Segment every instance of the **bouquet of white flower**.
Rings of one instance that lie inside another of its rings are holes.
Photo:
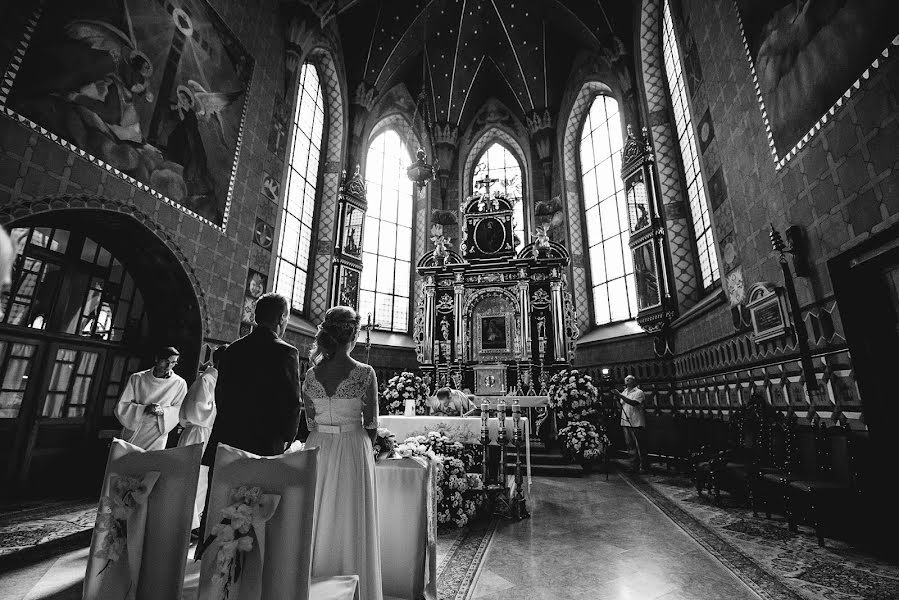
[[[380,400],[380,414],[403,414],[406,400],[415,400],[415,415],[424,415],[428,412],[426,402],[429,391],[422,378],[410,372],[405,372],[388,380],[386,389],[382,392]]]
[[[558,426],[563,427],[572,421],[587,421],[596,422],[600,415],[600,406],[598,402],[598,392],[590,376],[582,373],[575,369],[559,371],[551,378],[548,393],[548,404],[550,408],[554,409]]]
[[[375,440],[373,446],[374,456],[376,460],[383,454],[390,454],[394,452],[396,447],[396,437],[391,431],[385,428],[378,428]]]
[[[473,454],[462,444],[451,440],[441,433],[432,431],[426,434],[408,438],[396,448],[396,456],[421,456],[437,462],[437,513],[438,525],[463,527],[474,517],[481,505],[483,483],[480,475],[466,472],[474,466]]]
[[[603,428],[598,428],[587,421],[573,421],[557,432],[562,443],[563,453],[573,462],[583,463],[597,460],[605,455],[610,445],[610,441]]]

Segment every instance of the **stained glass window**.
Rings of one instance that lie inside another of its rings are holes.
[[[292,310],[304,311],[309,267],[313,220],[321,150],[323,139],[324,112],[322,91],[315,65],[304,63],[300,75],[288,157],[289,165],[287,172],[283,207],[275,289],[289,300]]]
[[[604,95],[597,95],[583,124],[580,153],[589,260],[594,308],[594,324],[599,325],[631,319],[636,315],[637,309],[632,259],[629,243],[627,204],[621,174],[622,129],[618,105],[615,99]]]
[[[515,234],[522,245],[526,243],[522,188],[523,183],[522,170],[520,163],[508,149],[498,142],[494,142],[484,151],[474,169],[472,180],[475,190],[486,191],[485,180],[490,180],[490,195],[498,190],[503,192],[513,203],[514,208]]]
[[[360,314],[364,323],[369,312],[378,329],[400,332],[408,332],[409,320],[413,208],[413,186],[405,171],[411,163],[411,156],[406,146],[396,131],[388,129],[373,138],[368,150],[365,174],[366,178],[368,207],[364,226],[363,245],[363,267],[360,285]]]
[[[699,260],[703,287],[707,288],[720,278],[716,249],[711,229],[711,222],[706,194],[700,169],[699,154],[697,148],[680,53],[675,35],[670,3],[666,0],[664,4],[663,31],[663,47],[665,71],[668,83],[675,120],[675,125],[683,161],[690,210]]]

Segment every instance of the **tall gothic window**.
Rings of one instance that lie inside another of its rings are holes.
[[[276,290],[288,299],[293,310],[304,311],[305,307],[312,235],[312,228],[323,134],[324,112],[322,91],[317,70],[311,63],[305,63],[301,70],[289,149],[289,166],[286,179],[287,184],[282,214],[281,231],[277,265]]]
[[[513,201],[514,209],[515,233],[521,243],[525,243],[525,229],[522,188],[523,181],[521,165],[512,153],[504,146],[498,142],[493,142],[483,153],[474,169],[472,180],[475,189],[486,190],[479,182],[486,180],[497,180],[490,183],[490,194],[498,190],[504,192],[509,199]]]
[[[388,128],[372,140],[367,153],[366,176],[368,207],[364,228],[363,245],[363,267],[360,285],[360,314],[364,322],[370,312],[379,329],[398,332],[407,332],[410,301],[410,274],[412,250],[413,186],[405,172],[412,159],[406,146],[396,131]]]
[[[580,153],[589,260],[591,275],[594,315],[594,324],[601,325],[633,318],[637,311],[635,286],[631,251],[629,245],[627,205],[621,175],[621,155],[623,144],[618,105],[615,99],[604,95],[597,95],[593,102],[582,129]]]
[[[675,120],[675,124],[683,161],[690,209],[699,260],[703,288],[707,288],[720,278],[715,245],[711,229],[711,220],[700,167],[699,157],[687,95],[686,85],[669,2],[665,0],[664,4],[663,27],[663,42],[664,64]]]

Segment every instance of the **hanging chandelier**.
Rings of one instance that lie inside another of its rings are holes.
[[[417,117],[421,118],[421,131],[418,137],[421,144],[416,154],[416,160],[407,169],[407,176],[416,186],[420,192],[430,180],[434,179],[437,171],[436,166],[429,163],[426,151],[423,146],[426,138],[430,143],[431,137],[428,107],[425,89],[426,81],[427,49],[426,44],[426,28],[422,43],[422,63],[421,88],[415,108],[411,125],[414,133]]]

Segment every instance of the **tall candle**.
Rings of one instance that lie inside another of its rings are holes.
[[[504,400],[500,400],[497,406],[498,417],[500,421],[503,421],[505,418],[506,405]]]
[[[485,401],[483,401],[481,407],[481,418],[484,425],[486,426],[486,422],[488,418],[489,408],[489,404]]]
[[[517,422],[520,418],[520,405],[516,399],[512,406],[512,417],[514,422]]]

